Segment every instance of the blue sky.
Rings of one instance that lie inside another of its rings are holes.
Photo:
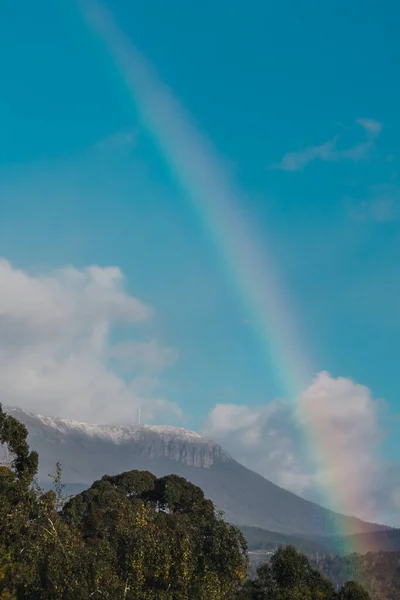
[[[316,373],[327,370],[334,377],[348,377],[368,387],[375,398],[385,398],[388,407],[383,419],[391,423],[383,453],[396,461],[400,448],[391,416],[399,412],[400,278],[398,268],[400,253],[399,115],[400,85],[397,75],[400,53],[397,26],[399,9],[396,2],[298,2],[290,0],[270,4],[259,0],[194,4],[178,0],[172,4],[159,0],[131,3],[120,0],[108,0],[107,5],[121,29],[188,111],[198,130],[208,137],[238,192],[242,208],[250,216],[276,268],[301,334],[302,347]],[[218,259],[218,245],[178,185],[142,119],[110,52],[83,17],[77,2],[5,3],[0,21],[0,54],[2,58],[2,91],[0,97],[0,255],[25,272],[50,270],[70,264],[79,269],[91,264],[118,266],[125,275],[128,292],[156,309],[153,322],[136,333],[138,339],[157,338],[162,344],[175,349],[180,358],[159,376],[164,396],[183,407],[185,424],[198,429],[218,402],[258,406],[284,394],[251,323],[253,317],[239,295],[224,262]],[[126,333],[121,325],[113,331],[113,340],[123,340]]]

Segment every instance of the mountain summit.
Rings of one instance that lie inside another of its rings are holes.
[[[328,536],[344,530],[349,534],[363,533],[386,529],[385,527],[367,523],[356,518],[339,515],[316,504],[308,501],[276,485],[237,462],[217,444],[192,431],[177,427],[140,425],[126,426],[96,425],[30,413],[17,408],[5,407],[6,412],[25,424],[28,430],[30,446],[40,453],[39,478],[45,485],[49,473],[54,473],[56,462],[61,462],[64,483],[75,491],[80,491],[105,474],[111,475],[134,469],[148,470],[159,476],[175,473],[182,476],[203,489],[207,497],[211,498],[216,506],[224,511],[226,519],[238,525],[248,525],[284,534],[312,536]]]
[[[54,452],[57,447],[57,456],[63,456],[64,476],[69,479],[69,472],[71,457],[64,457],[64,450],[73,451],[74,449],[86,447],[91,455],[91,448],[109,446],[110,451],[133,448],[135,458],[150,459],[166,459],[179,462],[183,465],[209,469],[215,462],[224,462],[232,459],[219,445],[195,432],[182,427],[138,425],[120,426],[94,424],[31,413],[15,407],[5,407],[4,410],[26,425],[29,432],[29,441],[34,448],[43,447],[40,452],[41,460],[39,468],[39,478],[47,478],[48,469],[54,470],[54,465],[48,464],[47,458],[54,461],[54,456],[47,454],[49,444]],[[104,472],[98,473],[98,466],[94,463],[91,469],[80,468],[80,483],[92,483],[94,477],[100,477]],[[74,479],[77,475],[77,470],[74,466]],[[102,469],[104,463],[97,465]],[[113,470],[119,466],[113,464]],[[133,468],[129,463],[127,469]]]

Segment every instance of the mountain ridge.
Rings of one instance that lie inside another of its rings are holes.
[[[188,430],[166,426],[101,426],[29,413],[15,407],[4,407],[5,411],[12,415],[25,424],[28,430],[28,440],[32,448],[39,452],[39,479],[44,483],[50,472],[54,472],[56,462],[60,462],[63,468],[63,479],[66,484],[87,487],[106,473],[110,475],[134,469],[152,471],[157,477],[175,473],[200,486],[217,507],[223,510],[227,519],[240,526],[246,525],[284,534],[297,535],[330,536],[343,528],[350,534],[367,533],[373,531],[391,529],[386,526],[368,523],[354,517],[340,515],[287,491],[240,464],[216,443]]]
[[[142,446],[141,456],[153,457],[162,455],[173,460],[179,461],[190,466],[209,468],[217,458],[222,462],[233,459],[220,445],[194,431],[185,428],[165,425],[116,425],[94,424],[81,421],[52,417],[30,412],[17,407],[4,406],[4,410],[18,419],[30,423],[30,437],[39,424],[43,424],[48,431],[64,436],[81,435],[100,442],[110,442],[116,445],[121,445],[134,443]]]

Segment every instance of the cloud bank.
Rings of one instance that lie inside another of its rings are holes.
[[[151,322],[154,310],[125,291],[123,276],[119,268],[92,266],[81,269],[67,267],[48,273],[30,273],[16,268],[5,260],[0,260],[0,377],[1,399],[3,403],[52,415],[105,423],[135,421],[139,405],[145,419],[161,418],[166,411],[170,414],[181,415],[180,407],[157,394],[159,383],[157,373],[177,359],[177,352],[173,349],[163,347],[157,340],[139,341],[135,338],[135,328]],[[113,327],[122,323],[131,337],[126,341],[113,344]]]
[[[234,404],[217,404],[209,414],[204,433],[224,446],[236,459],[278,484],[309,499],[320,502],[336,510],[378,522],[395,522],[400,525],[396,504],[399,500],[400,469],[395,469],[397,480],[379,455],[383,432],[380,423],[381,401],[375,399],[369,389],[347,378],[333,377],[326,372],[320,372],[300,397],[295,405],[279,400],[257,407]]]

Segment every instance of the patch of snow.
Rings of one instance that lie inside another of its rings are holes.
[[[66,435],[76,432],[93,438],[97,438],[113,442],[119,444],[142,439],[152,434],[160,437],[165,441],[177,440],[199,444],[210,444],[211,442],[196,432],[180,427],[176,427],[165,425],[141,425],[119,426],[94,424],[31,413],[18,408],[4,407],[6,413],[22,413],[38,421],[47,428],[50,428]]]

